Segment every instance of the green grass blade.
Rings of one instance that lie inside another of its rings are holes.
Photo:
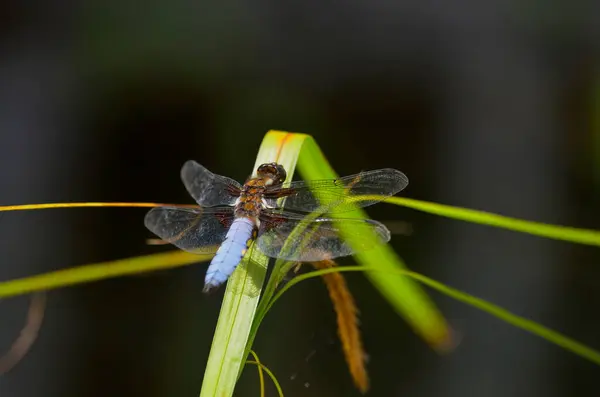
[[[252,322],[260,294],[261,287],[265,277],[268,261],[255,249],[250,249],[228,281],[211,348],[204,375],[200,396],[229,396],[233,395],[239,369],[245,361],[244,353],[248,336],[245,330]]]
[[[250,354],[254,357],[254,361],[247,361],[247,364],[253,364],[257,365],[261,387],[261,397],[265,396],[264,395],[264,378],[262,372],[265,371],[270,377],[274,385],[277,390],[280,397],[284,397],[282,389],[277,379],[270,369],[266,366],[260,361],[258,355],[254,351],[250,350]]]
[[[375,272],[366,272],[367,277],[390,303],[397,312],[402,315],[417,333],[433,346],[443,350],[449,348],[452,344],[450,330],[445,320],[431,300],[420,286],[412,280],[396,275],[393,271],[406,268],[404,263],[388,244],[365,252],[359,252],[353,257],[361,264],[370,266],[379,271]],[[300,156],[298,160],[298,169],[304,179],[326,179],[338,177],[313,139],[309,137],[305,142]],[[358,209],[350,213],[344,212],[344,217],[369,218],[364,211]]]
[[[452,298],[472,306],[488,313],[514,326],[522,329],[540,337],[565,349],[581,357],[600,365],[600,352],[589,347],[575,340],[526,318],[514,314],[501,307],[469,294],[445,285],[435,280],[415,272],[403,270],[395,270],[395,274],[412,278]],[[309,273],[297,276],[284,286],[276,295],[272,300],[273,304],[289,289],[300,282],[315,277],[319,277],[327,273],[340,272],[373,272],[372,266],[345,266],[313,271]]]
[[[245,257],[229,279],[227,285],[204,376],[200,397],[216,396],[223,397],[232,395],[239,375],[242,370],[248,354],[247,343],[255,337],[251,333],[253,323],[267,269],[268,259],[257,249],[250,249]],[[253,172],[257,169],[260,164],[276,161],[284,166],[288,174],[288,178],[292,178],[296,163],[299,137],[291,134],[284,136],[267,134],[263,140],[256,161]]]
[[[263,372],[262,365],[258,356],[253,350],[250,350],[250,354],[254,357],[254,362],[256,363],[259,377],[260,390],[261,392],[260,393],[261,397],[264,397],[265,391],[265,387],[264,376]]]
[[[136,274],[182,266],[209,260],[213,255],[195,255],[182,251],[170,252],[91,264],[81,266],[8,281],[0,282],[0,299],[18,295],[26,294],[38,291],[54,289],[67,286],[123,276]]]
[[[600,246],[600,231],[547,224],[538,222],[528,221],[487,212],[417,200],[403,197],[357,196],[357,199],[365,200],[379,198],[389,204],[393,204],[403,206],[436,215],[464,221],[496,227],[553,239],[588,245]]]
[[[272,371],[262,363],[255,361],[247,361],[247,364],[253,364],[258,366],[259,368],[267,373],[271,379],[278,393],[279,397],[284,397],[283,391],[276,377]]]

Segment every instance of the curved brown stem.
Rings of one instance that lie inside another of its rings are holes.
[[[32,295],[28,311],[26,322],[18,337],[13,343],[8,352],[0,358],[0,374],[5,374],[14,368],[24,357],[31,348],[37,337],[42,324],[46,305],[46,292],[39,292]]]

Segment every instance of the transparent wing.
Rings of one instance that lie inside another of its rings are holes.
[[[215,253],[219,246],[225,238],[228,228],[234,218],[233,208],[203,208],[193,209],[173,207],[159,207],[151,209],[146,215],[144,222],[148,229],[159,237],[183,250],[194,253]]]
[[[312,212],[324,204],[335,203],[328,212],[342,212],[352,210],[353,208],[370,206],[382,200],[375,200],[359,201],[352,197],[358,195],[373,195],[392,196],[408,186],[408,178],[400,171],[393,169],[380,169],[329,180],[297,181],[283,187],[274,187],[265,191],[265,197],[269,206],[277,207],[277,200],[282,197],[286,197],[284,204],[285,209],[307,212]]]
[[[384,225],[376,221],[364,219],[335,219],[321,218],[311,221],[306,221],[302,215],[286,212],[276,213],[265,210],[261,216],[261,228],[257,242],[257,246],[265,255],[275,258],[281,258],[293,261],[304,261],[308,262],[351,255],[357,252],[365,251],[390,240],[390,232]],[[289,239],[290,234],[299,224],[307,228],[295,238]],[[338,227],[335,222],[342,222],[349,227],[343,239]],[[283,245],[287,242],[287,247],[282,251]],[[354,243],[355,247],[350,245],[350,241]]]
[[[187,190],[200,206],[206,207],[210,207],[222,205],[233,205],[240,193],[241,185],[236,181],[230,178],[214,174],[204,167],[193,160],[189,160],[182,166],[181,173],[181,178]]]

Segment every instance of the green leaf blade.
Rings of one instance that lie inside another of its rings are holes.
[[[369,279],[379,291],[399,314],[403,316],[413,329],[431,345],[441,350],[447,350],[453,345],[451,331],[442,315],[420,285],[409,279],[393,272],[399,270],[406,270],[406,265],[388,244],[365,252],[359,252],[353,256],[360,264],[371,266],[378,271],[365,273]],[[298,169],[304,179],[326,179],[338,177],[314,140],[310,137],[305,143],[298,162]],[[357,208],[354,212],[344,212],[343,217],[348,218],[353,217],[367,219],[368,217],[365,212]],[[344,224],[340,222],[340,226],[343,230]]]
[[[554,225],[524,220],[482,211],[417,200],[403,197],[391,197],[386,199],[387,203],[399,205],[436,215],[464,221],[474,223],[530,234],[553,239],[588,245],[600,246],[600,231],[570,227]]]
[[[240,373],[244,366],[249,349],[257,330],[253,326],[260,297],[267,270],[269,259],[256,248],[251,247],[228,281],[205,372],[200,397],[210,397],[217,396],[221,397],[232,396]],[[296,164],[297,157],[296,152],[300,150],[304,134],[267,134],[262,143],[253,169],[254,173],[259,165],[275,161],[283,165],[287,172],[288,178],[292,178]]]

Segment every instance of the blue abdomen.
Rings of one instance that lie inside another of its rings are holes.
[[[225,282],[235,269],[245,253],[247,248],[247,241],[251,238],[254,227],[254,223],[249,218],[236,218],[227,233],[226,237],[213,258],[207,270],[205,281],[205,285],[203,291],[207,292]]]

